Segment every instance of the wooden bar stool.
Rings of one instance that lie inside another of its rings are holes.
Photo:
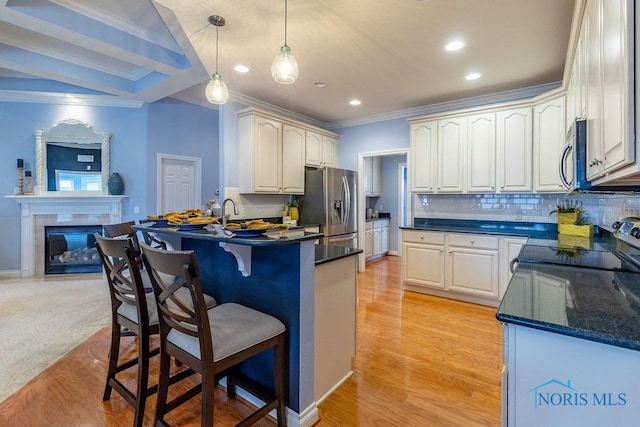
[[[214,389],[217,377],[232,369],[241,362],[270,348],[274,348],[274,393],[263,407],[259,408],[237,425],[242,426],[253,424],[276,409],[278,426],[286,426],[287,367],[288,363],[285,342],[286,328],[282,322],[269,315],[235,303],[226,303],[207,309],[204,301],[197,261],[193,251],[161,251],[141,243],[143,261],[150,276],[159,312],[160,336],[160,376],[155,420],[157,425],[168,425],[164,418],[166,414],[193,397],[202,394],[201,426],[212,426],[214,418]],[[170,360],[171,356],[201,375],[201,383],[168,402]],[[168,276],[175,276],[183,278],[190,292],[187,298],[177,294],[178,289],[176,285],[162,279]],[[233,378],[227,377],[227,395],[232,399],[235,395],[235,384]]]

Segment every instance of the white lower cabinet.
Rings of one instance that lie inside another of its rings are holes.
[[[408,230],[403,230],[402,269],[402,279],[406,289],[415,290],[426,288],[444,289],[445,283],[444,250],[445,244],[444,233]]]
[[[447,245],[448,249],[446,260],[447,267],[446,288],[450,290],[483,297],[498,298],[499,238],[497,237],[466,234],[459,234],[447,233]]]
[[[380,219],[366,222],[365,229],[365,259],[368,261],[375,259],[387,254],[389,251],[389,225],[390,221],[387,217],[383,219]]]
[[[518,253],[522,244],[526,242],[525,237],[497,236],[492,235],[413,230],[403,230],[402,265],[402,280],[404,289],[494,306],[498,305],[510,278],[509,267],[510,262]]]

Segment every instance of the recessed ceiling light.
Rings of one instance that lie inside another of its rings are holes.
[[[234,67],[234,69],[235,71],[241,73],[246,73],[250,71],[249,67],[241,64],[239,64]]]
[[[481,74],[477,72],[472,72],[465,76],[465,79],[468,80],[475,80],[480,78],[481,76]]]
[[[353,100],[349,101],[349,104],[353,106],[357,106],[361,104],[361,101],[357,99],[351,99]]]
[[[318,88],[325,88],[327,86],[327,82],[317,81],[313,83],[314,86]]]
[[[455,51],[461,49],[463,46],[464,48],[464,43],[461,41],[454,41],[449,43],[445,46],[445,50],[450,51]]]

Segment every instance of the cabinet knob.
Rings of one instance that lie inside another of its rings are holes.
[[[475,241],[473,240],[469,242],[472,244],[470,245],[474,245],[475,243]]]
[[[420,240],[424,240],[424,236],[420,236]]]

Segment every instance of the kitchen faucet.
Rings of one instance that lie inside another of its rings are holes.
[[[230,218],[230,214],[226,214],[225,211],[225,207],[227,202],[231,202],[233,206],[234,212],[235,215],[239,215],[239,212],[236,204],[231,198],[227,198],[223,201],[221,211],[222,220],[222,224],[223,228],[225,228],[228,220]]]

